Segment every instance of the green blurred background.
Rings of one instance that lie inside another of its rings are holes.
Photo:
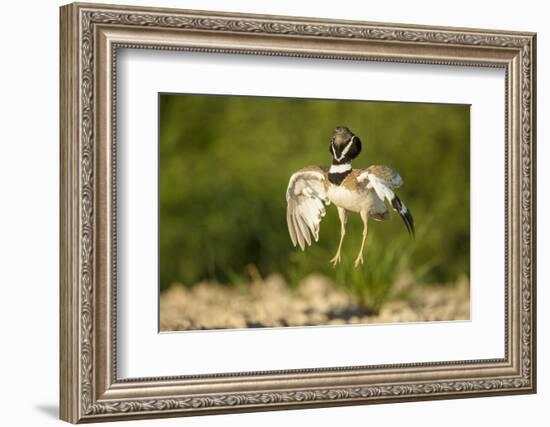
[[[397,277],[405,271],[411,272],[418,283],[452,284],[460,275],[469,274],[470,185],[469,106],[460,105],[298,99],[231,96],[160,94],[160,285],[162,291],[175,283],[191,286],[202,281],[213,281],[232,286],[240,286],[248,281],[250,270],[265,276],[280,272],[292,287],[311,272],[321,273],[331,278],[337,285],[348,289],[375,309],[380,307]],[[333,128],[338,125],[349,127],[363,141],[363,150],[352,166],[362,168],[374,164],[388,165],[400,173],[406,183],[397,192],[415,217],[417,240],[411,241],[399,216],[392,213],[393,221],[370,223],[364,266],[354,269],[353,263],[360,245],[362,226],[359,215],[350,215],[343,250],[342,264],[335,268],[328,263],[338,247],[339,225],[335,207],[330,205],[321,226],[320,241],[302,252],[292,246],[287,230],[285,193],[289,178],[293,172],[307,165],[330,165],[329,142]]]

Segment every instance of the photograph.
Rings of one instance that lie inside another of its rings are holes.
[[[159,93],[159,331],[179,331],[470,320],[470,105],[353,100],[285,98],[254,96]]]

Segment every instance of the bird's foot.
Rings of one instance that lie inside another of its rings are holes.
[[[362,253],[358,255],[358,256],[355,260],[354,265],[356,268],[364,263],[363,255]]]
[[[341,257],[340,252],[339,250],[336,254],[330,261],[332,263],[333,267],[336,267],[338,263],[342,262],[341,261]]]

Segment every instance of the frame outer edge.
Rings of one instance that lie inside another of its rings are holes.
[[[78,275],[79,267],[79,248],[78,193],[78,145],[78,124],[79,120],[78,107],[78,27],[77,10],[74,5],[60,6],[60,37],[59,41],[60,53],[60,91],[59,95],[60,109],[60,225],[60,290],[59,299],[60,303],[59,348],[60,372],[60,396],[59,419],[75,424],[79,419],[80,384],[79,373],[79,285]]]
[[[225,395],[210,394],[189,397],[97,400],[97,351],[96,305],[98,301],[95,248],[98,228],[97,215],[97,168],[95,122],[97,99],[94,36],[90,37],[88,24],[97,24],[87,16],[85,8],[104,15],[99,19],[111,25],[115,12],[132,11],[144,13],[141,21],[131,21],[132,26],[153,26],[146,15],[150,12],[161,11],[172,14],[192,13],[197,21],[182,24],[182,28],[250,34],[257,31],[256,24],[261,26],[261,33],[280,35],[284,30],[268,21],[281,19],[295,37],[324,37],[328,40],[364,38],[360,28],[350,28],[351,23],[339,22],[347,32],[334,34],[329,21],[319,21],[315,18],[264,17],[260,15],[228,14],[206,11],[198,12],[178,10],[79,3],[61,7],[60,120],[61,157],[60,238],[60,347],[61,419],[72,423],[174,416],[332,406],[341,405],[455,398],[490,395],[531,393],[536,390],[535,291],[535,273],[536,238],[535,119],[536,34],[481,31],[469,29],[463,34],[453,34],[458,28],[427,27],[417,33],[412,26],[399,27],[398,41],[416,41],[424,45],[461,45],[505,48],[510,50],[531,49],[524,59],[531,62],[521,69],[527,71],[527,85],[519,93],[529,92],[523,110],[531,116],[521,124],[530,137],[523,140],[530,153],[521,159],[528,161],[526,189],[530,194],[525,200],[529,205],[529,212],[524,218],[531,227],[527,234],[530,239],[527,252],[529,270],[526,278],[524,306],[529,315],[524,317],[527,331],[520,336],[525,340],[518,356],[528,362],[521,378],[497,378],[486,380],[476,378],[457,383],[463,390],[453,389],[454,383],[397,384],[398,390],[393,385],[376,387],[373,392],[356,388],[336,389],[295,389],[277,392],[272,390],[255,393],[242,392]],[[235,22],[251,24],[244,27],[234,27]],[[394,24],[386,24],[389,31]],[[229,17],[232,22],[224,27]],[[310,29],[319,33],[311,34]],[[434,33],[427,36],[423,32]]]
[[[532,232],[531,241],[531,339],[531,388],[533,393],[537,393],[537,307],[537,202],[537,102],[537,33],[531,35],[531,73],[530,78],[531,86],[530,90],[531,94],[530,112],[531,116],[531,178],[531,228]]]

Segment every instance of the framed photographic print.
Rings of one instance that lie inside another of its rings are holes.
[[[60,350],[61,418],[72,423],[82,422],[528,393],[536,391],[536,331],[535,34],[514,32],[87,4],[73,4],[61,7],[61,346]]]

